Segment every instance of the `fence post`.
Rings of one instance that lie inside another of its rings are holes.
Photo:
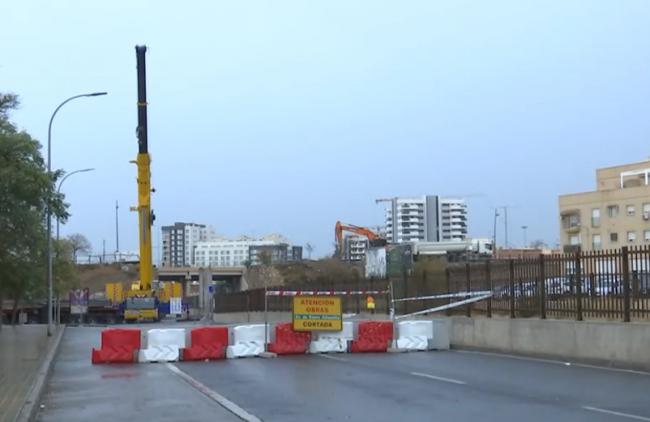
[[[466,292],[470,293],[471,289],[471,271],[470,262],[466,263]],[[466,308],[466,315],[467,317],[471,317],[471,311],[472,305],[467,303]]]
[[[577,251],[575,255],[575,264],[574,279],[576,302],[576,313],[577,311],[576,320],[579,321],[583,321],[582,296],[582,285],[581,256],[581,252]]]
[[[510,301],[510,318],[516,318],[515,307],[515,285],[514,280],[515,282],[514,269],[514,260],[510,258],[509,263],[509,279]]]
[[[492,292],[493,288],[491,274],[491,260],[487,260],[485,264],[486,264],[486,269],[485,267],[486,275],[487,287],[490,292]],[[490,296],[487,300],[487,317],[490,318],[492,317],[492,296]]]
[[[539,270],[540,286],[539,290],[540,294],[540,315],[541,319],[546,319],[546,298],[545,265],[545,259],[543,254],[540,254],[539,261]]]
[[[630,285],[629,262],[629,251],[627,246],[622,247],[622,257],[621,255],[622,263],[623,291],[624,297],[624,322],[630,322],[631,318],[630,311]]]

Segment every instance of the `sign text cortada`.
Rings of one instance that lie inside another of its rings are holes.
[[[296,331],[342,331],[342,310],[340,297],[324,296],[293,296],[293,329]]]

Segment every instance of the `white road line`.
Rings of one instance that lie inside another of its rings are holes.
[[[451,383],[460,385],[464,385],[467,383],[466,382],[458,380],[442,377],[432,375],[428,374],[415,372],[411,372],[410,374],[415,376],[422,377],[439,381]]]
[[[650,372],[628,369],[607,367],[587,364],[555,360],[514,355],[505,353],[487,352],[471,350],[462,350],[456,349],[451,351],[455,353],[477,354],[482,355],[511,359],[529,361],[553,364],[567,366],[571,366],[594,369],[615,372],[627,373],[646,376],[650,376]]]
[[[646,421],[650,421],[650,417],[647,417],[631,414],[619,412],[594,407],[586,406],[581,407],[585,410],[613,415],[637,420]]]
[[[249,413],[239,406],[211,389],[199,381],[187,374],[171,363],[167,363],[165,366],[193,387],[241,419],[247,422],[263,422],[259,418]]]
[[[318,354],[320,357],[332,360],[343,362],[348,362],[348,360],[344,358],[339,357],[326,354]]]

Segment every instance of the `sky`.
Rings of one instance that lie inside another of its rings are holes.
[[[210,224],[223,235],[282,233],[296,244],[312,243],[315,257],[332,254],[336,220],[359,225],[383,224],[384,206],[375,204],[375,198],[431,194],[468,197],[470,236],[492,237],[494,206],[509,206],[509,243],[521,247],[525,224],[528,240],[541,239],[554,246],[559,238],[557,195],[595,189],[595,168],[643,160],[650,157],[650,1],[535,1],[255,1],[18,1],[0,2],[3,42],[0,51],[0,92],[18,93],[22,106],[11,116],[18,125],[45,144],[50,114],[61,101],[80,92],[109,91],[109,96],[79,99],[66,105],[55,118],[52,136],[52,166],[69,172],[89,166],[97,170],[72,176],[62,186],[72,215],[60,232],[86,234],[96,253],[115,250],[115,201],[119,201],[120,250],[137,250],[137,215],[128,209],[137,203],[136,167],[128,162],[137,156],[135,44],[147,44],[149,142],[152,159],[153,207],[156,214],[155,255],[159,256],[160,226],[180,221]],[[501,218],[496,240],[503,241],[504,229]]]

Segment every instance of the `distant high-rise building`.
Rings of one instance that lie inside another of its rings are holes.
[[[171,267],[194,266],[194,248],[198,242],[209,240],[215,236],[212,228],[203,224],[177,222],[172,225],[162,227],[162,267]]]
[[[390,243],[423,242],[457,241],[467,239],[467,207],[463,199],[443,198],[433,195],[418,197],[404,197],[394,198],[389,202],[391,206],[386,211],[386,233],[387,239]]]

